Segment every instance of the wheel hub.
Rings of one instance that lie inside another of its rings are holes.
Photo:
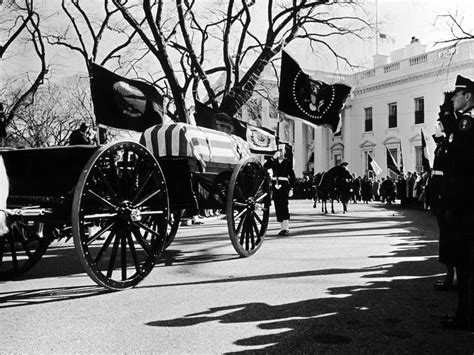
[[[125,221],[130,221],[130,220],[134,222],[142,220],[141,219],[141,213],[139,209],[137,208],[133,208],[132,203],[129,201],[125,201],[121,203],[121,204],[118,211],[119,218],[120,218]]]

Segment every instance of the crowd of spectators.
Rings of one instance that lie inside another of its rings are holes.
[[[351,200],[354,204],[358,202],[367,203],[377,201],[388,204],[399,203],[401,207],[413,207],[426,209],[430,209],[430,203],[427,191],[430,175],[427,171],[422,173],[416,172],[408,172],[405,174],[399,175],[397,179],[389,176],[380,179],[369,177],[365,174],[363,177],[353,174],[352,187],[352,195]],[[293,199],[313,199],[315,186],[314,177],[306,174],[303,177],[297,178],[294,187],[294,192]]]

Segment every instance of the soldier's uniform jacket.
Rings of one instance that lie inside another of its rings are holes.
[[[447,209],[464,209],[474,210],[474,108],[470,108],[463,113],[459,115],[455,123],[448,132],[445,143],[445,156],[443,160],[444,169],[445,187],[442,194],[443,203]]]
[[[286,195],[288,193],[289,189],[293,187],[296,179],[291,160],[283,159],[280,163],[277,158],[271,162],[270,166],[273,171],[273,178],[272,176],[274,190],[281,190],[281,192],[286,191]]]

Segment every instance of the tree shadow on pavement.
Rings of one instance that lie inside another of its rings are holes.
[[[310,299],[296,302],[274,305],[263,303],[248,303],[212,308],[206,311],[187,315],[175,319],[151,321],[147,325],[158,327],[186,327],[213,321],[230,324],[256,322],[259,329],[270,331],[265,335],[252,335],[234,342],[243,348],[239,353],[421,353],[472,353],[474,349],[474,334],[464,331],[445,330],[440,327],[442,315],[453,312],[456,302],[456,293],[435,291],[432,286],[438,274],[443,272],[443,268],[437,261],[438,250],[436,224],[427,211],[408,210],[400,212],[407,221],[417,220],[416,226],[410,226],[408,235],[403,235],[403,242],[396,245],[393,252],[387,255],[372,255],[371,258],[390,258],[375,274],[373,268],[349,269],[337,270],[341,273],[366,272],[364,276],[369,282],[363,285],[349,285],[342,287],[329,288],[330,297]],[[400,235],[392,234],[385,237],[399,239]],[[330,270],[319,270],[326,273]]]

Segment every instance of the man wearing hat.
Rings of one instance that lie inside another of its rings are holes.
[[[91,141],[88,135],[88,127],[86,123],[82,123],[79,128],[73,131],[72,132],[69,138],[69,145],[87,145],[91,144]]]
[[[266,165],[267,168],[271,169],[272,181],[272,185],[273,187],[272,192],[277,220],[281,225],[281,229],[278,235],[283,236],[289,236],[289,221],[290,217],[289,208],[289,197],[291,197],[293,193],[293,187],[295,180],[295,174],[293,168],[293,164],[291,156],[287,150],[288,145],[284,143],[280,143],[278,146],[279,150],[275,154],[273,160]]]
[[[452,100],[455,112],[455,117],[448,130],[445,129],[447,135],[445,147],[444,186],[441,194],[442,204],[445,210],[445,220],[450,239],[453,245],[458,287],[458,303],[455,315],[445,320],[444,324],[447,328],[456,329],[474,329],[474,83],[469,79],[459,75],[456,80],[454,96]]]

